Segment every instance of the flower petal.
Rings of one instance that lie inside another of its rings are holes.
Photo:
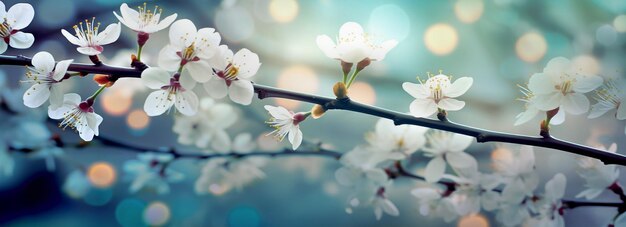
[[[450,87],[445,90],[444,91],[444,95],[448,97],[453,98],[460,96],[467,92],[472,85],[473,83],[473,78],[469,77],[462,77],[453,82]]]
[[[67,30],[63,29],[61,31],[64,37],[71,43],[78,46],[84,46],[82,42],[75,36],[68,32]]]
[[[54,70],[53,79],[57,81],[61,81],[64,77],[70,65],[73,61],[72,59],[68,60],[64,60],[57,63],[55,68]]]
[[[446,164],[443,158],[441,157],[435,157],[428,163],[425,169],[424,176],[426,181],[431,183],[439,181],[444,174],[445,172]]]
[[[591,110],[589,115],[588,118],[591,119],[599,117],[603,115],[607,112],[615,108],[615,106],[613,105],[607,105],[607,103],[603,102],[599,102],[591,106]]]
[[[6,42],[2,41],[0,41],[0,54],[4,53],[7,49],[8,48],[8,44]]]
[[[171,45],[166,45],[165,47],[160,50],[158,57],[158,63],[159,67],[161,67],[169,71],[176,71],[179,67],[181,63],[181,57],[177,55],[177,51],[178,52],[182,51],[178,49],[175,46]]]
[[[563,110],[559,110],[553,117],[550,122],[551,125],[558,125],[562,124],[565,120],[565,111]]]
[[[165,18],[159,22],[157,26],[155,26],[153,30],[147,31],[145,32],[151,33],[159,31],[164,29],[171,25],[177,17],[177,14],[175,13]]]
[[[472,156],[464,152],[450,152],[446,153],[446,159],[451,166],[457,169],[470,170],[472,170],[477,169],[478,165],[476,159]]]
[[[198,30],[196,40],[197,38],[196,44],[195,42],[197,52],[196,55],[197,56],[204,60],[207,60],[212,57],[217,53],[221,38],[220,34],[216,32],[214,28],[203,28]]]
[[[237,67],[239,71],[237,77],[241,79],[242,78],[246,79],[251,77],[256,74],[261,64],[258,55],[254,53],[249,50],[244,48],[240,50],[234,55],[232,64]]]
[[[10,24],[13,29],[18,30],[22,29],[28,26],[32,22],[35,13],[33,8],[30,4],[24,3],[19,3],[12,6],[7,12],[6,17],[6,21]]]
[[[332,40],[329,36],[325,35],[319,35],[321,36],[317,36],[316,41],[317,45],[327,57],[334,59],[338,59],[339,57],[338,53],[337,52],[335,43]]]
[[[374,49],[369,58],[374,61],[381,61],[385,58],[386,54],[398,44],[398,41],[394,40],[388,40],[384,42],[379,46],[374,48]]]
[[[232,82],[229,88],[229,96],[231,100],[237,103],[244,105],[248,105],[251,103],[254,93],[254,89],[252,84],[250,81],[242,80],[235,80],[237,81],[232,81]]]
[[[30,33],[18,32],[10,36],[9,45],[14,48],[19,49],[26,49],[30,47],[31,47],[34,42],[34,36]]]
[[[425,99],[431,95],[430,93],[430,89],[424,85],[423,84],[419,84],[407,82],[406,82],[402,84],[403,89],[413,97],[416,99]]]
[[[588,111],[589,110],[589,106],[590,104],[588,98],[582,94],[578,93],[570,93],[563,98],[561,108],[562,106],[563,110],[571,114],[576,115],[584,113]]]
[[[536,100],[535,104],[536,108],[543,111],[547,111],[555,109],[559,107],[564,97],[561,93],[551,93],[553,94],[541,95],[537,95],[535,100]]]
[[[32,86],[24,93],[23,97],[24,105],[31,108],[36,108],[40,106],[45,102],[47,101],[50,95],[50,93],[49,86],[45,84],[41,84],[37,83]]]
[[[54,84],[50,86],[50,93],[49,97],[50,107],[54,109],[55,109],[62,106],[63,104],[63,96],[64,98],[63,92],[60,86],[59,85],[61,84]]]
[[[197,82],[187,73],[186,73],[182,72],[184,73],[179,77],[179,82],[182,87],[186,90],[191,90],[196,86]]]
[[[141,80],[145,86],[146,86],[152,89],[161,89],[162,87],[170,84],[170,79],[171,77],[169,73],[165,70],[160,68],[155,67],[151,67],[144,70],[141,74]]]
[[[626,119],[626,103],[622,102],[624,103],[620,104],[617,110],[616,117],[618,120],[622,120]]]
[[[169,91],[165,90],[158,90],[149,94],[144,104],[144,110],[148,116],[157,116],[162,114],[166,112],[174,103],[174,97],[169,97]]]
[[[228,87],[225,80],[214,76],[210,76],[212,77],[205,83],[203,85],[205,89],[210,96],[214,98],[222,98],[226,96],[228,92]]]
[[[288,136],[290,143],[292,143],[292,149],[295,150],[300,146],[303,139],[303,135],[299,127],[295,126],[290,129]]]
[[[552,200],[559,200],[564,196],[566,184],[566,177],[561,173],[557,173],[551,180],[546,183],[545,187],[545,191],[546,197]]]
[[[97,55],[101,53],[103,49],[101,46],[95,46],[93,47],[79,47],[78,46],[77,51],[82,54],[91,56],[92,55]]]
[[[346,22],[340,27],[339,36],[340,39],[348,38],[355,39],[363,39],[363,29],[360,24],[359,24],[355,22]]]
[[[593,75],[585,76],[584,75],[576,78],[576,80],[574,83],[572,88],[575,92],[580,93],[586,93],[594,90],[602,85],[604,81],[602,77]]]
[[[96,38],[95,39],[96,44],[99,45],[106,45],[115,42],[119,37],[121,33],[121,25],[118,21],[118,23],[114,23],[107,26],[104,31],[99,32]]]
[[[451,111],[457,111],[461,109],[465,106],[465,102],[464,101],[460,101],[452,98],[444,98],[437,103],[437,107],[444,110]]]
[[[435,113],[437,110],[437,104],[431,99],[415,99],[410,105],[410,114],[416,117],[428,117]]]
[[[189,116],[195,115],[197,113],[198,107],[198,103],[199,103],[197,95],[192,91],[190,90],[186,90],[188,91],[179,91],[176,95],[176,99],[175,106],[178,111],[183,114]]]
[[[48,52],[42,51],[43,52],[39,52],[32,57],[31,63],[40,73],[45,74],[46,74],[53,71],[55,66],[55,61],[52,55]]]
[[[550,94],[556,91],[555,89],[555,85],[551,78],[546,75],[547,74],[541,73],[536,73],[531,76],[529,81],[528,88],[531,91],[536,95],[541,95]]]
[[[187,74],[196,81],[200,83],[204,83],[207,82],[212,74],[212,67],[205,61],[193,61],[195,62],[190,62],[185,65],[184,68],[183,74]]]

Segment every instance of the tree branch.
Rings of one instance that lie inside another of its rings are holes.
[[[446,131],[462,134],[475,137],[478,143],[491,142],[499,142],[534,146],[538,147],[551,148],[580,155],[598,159],[607,164],[614,164],[626,166],[626,156],[616,153],[612,153],[586,146],[570,142],[557,139],[550,136],[528,136],[498,132],[457,124],[450,121],[441,121],[424,118],[417,118],[407,114],[354,102],[348,98],[342,99],[336,99],[284,90],[263,85],[255,84],[253,89],[258,95],[258,99],[271,98],[283,98],[322,105],[325,109],[330,110],[337,109],[351,111],[393,120],[394,124],[399,125],[405,124],[421,126]],[[107,74],[119,77],[141,77],[142,67],[132,68],[108,66],[104,64],[100,65],[95,65],[72,63],[68,70],[84,73]],[[10,56],[0,55],[0,65],[31,65],[30,58],[22,56]]]

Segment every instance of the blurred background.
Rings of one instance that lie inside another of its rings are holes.
[[[278,0],[228,0],[222,1],[190,0],[186,1],[147,1],[149,6],[156,4],[163,8],[163,16],[178,12],[178,19],[189,18],[198,27],[214,27],[222,36],[222,42],[234,50],[248,48],[260,56],[262,66],[254,79],[256,83],[332,97],[332,85],[341,78],[341,70],[337,61],[326,58],[315,44],[316,35],[326,34],[334,38],[343,22],[359,22],[375,39],[398,39],[399,45],[389,52],[384,61],[372,63],[360,76],[350,91],[351,98],[364,103],[407,113],[412,98],[400,88],[403,81],[415,82],[416,77],[426,78],[426,72],[439,72],[456,77],[469,76],[474,78],[474,85],[462,99],[468,104],[462,111],[451,113],[449,118],[459,123],[499,131],[535,135],[540,118],[513,128],[514,117],[524,110],[524,103],[515,99],[522,96],[517,85],[526,83],[533,73],[540,72],[550,59],[561,55],[571,59],[586,72],[608,78],[623,77],[626,50],[626,0],[551,1],[527,0],[386,1]],[[122,149],[97,147],[65,150],[56,160],[56,170],[47,172],[44,160],[21,154],[13,154],[15,168],[12,175],[0,175],[0,225],[17,226],[136,226],[149,225],[204,226],[405,226],[421,224],[428,226],[498,226],[491,214],[487,213],[463,218],[451,223],[419,215],[417,200],[408,192],[420,182],[398,179],[387,194],[400,210],[400,217],[385,216],[377,222],[370,207],[346,212],[348,190],[335,182],[334,171],[340,166],[337,161],[322,157],[283,157],[272,159],[263,169],[267,176],[240,190],[214,190],[208,195],[196,195],[193,186],[199,170],[193,161],[177,161],[170,167],[185,173],[185,180],[171,185],[170,194],[159,194],[148,191],[131,193],[122,168],[124,161],[136,158],[136,154]],[[29,2],[35,9],[35,20],[23,31],[35,34],[35,44],[28,50],[9,49],[5,54],[31,56],[40,51],[52,52],[56,60],[73,59],[77,62],[89,62],[61,34],[60,29],[69,29],[78,22],[95,16],[104,26],[118,21],[113,15],[124,1],[134,8],[145,1],[93,0],[38,0]],[[172,132],[172,114],[149,118],[143,111],[143,103],[148,93],[136,79],[123,79],[99,97],[96,109],[105,119],[100,128],[100,135],[143,146],[177,146],[177,135]],[[2,113],[0,127],[6,143],[15,140],[12,136],[59,133],[65,141],[79,141],[75,132],[64,132],[45,121],[45,110],[23,112],[20,83],[25,71],[24,67],[1,66],[4,103],[21,114]],[[318,120],[308,120],[301,125],[306,139],[313,142],[321,141],[339,151],[345,152],[364,142],[363,135],[374,128],[376,118],[355,113],[335,111]],[[623,123],[608,115],[588,121],[586,115],[568,116],[565,124],[553,128],[553,136],[584,144],[626,147]],[[296,111],[307,111],[311,104],[268,98],[246,107],[236,105],[239,121],[227,131],[233,136],[242,132],[250,132],[256,137],[261,149],[276,150],[289,143],[278,144],[264,134],[272,130],[263,123],[269,116],[262,107],[267,104],[280,105]],[[560,171],[568,177],[567,198],[572,198],[582,190],[582,180],[575,172],[576,160],[574,155],[547,149],[536,149],[537,168],[543,183]],[[106,47],[101,57],[105,63],[127,66],[136,45],[136,33],[123,26],[120,40]],[[567,211],[564,217],[568,226],[605,226],[617,211],[609,208],[579,208]],[[490,158],[499,155],[498,149],[518,149],[517,146],[498,144],[473,144],[468,151],[481,161],[481,170],[490,172]],[[94,185],[84,195],[76,196],[62,190],[69,173],[76,170],[83,171]],[[153,35],[144,50],[143,60],[150,65],[156,65],[158,50],[168,42],[167,29]],[[69,79],[65,89],[87,97],[98,87],[89,77]],[[422,155],[415,154],[410,170],[418,174],[426,163]],[[605,192],[597,201],[616,201],[618,197]],[[25,1],[3,1],[7,7]]]

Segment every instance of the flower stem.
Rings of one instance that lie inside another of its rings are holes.
[[[358,75],[359,74],[360,70],[356,69],[358,70],[355,70],[351,77],[346,85],[347,88],[349,88],[354,81]]]
[[[91,96],[88,98],[91,99],[92,101],[96,101],[95,100],[97,97],[107,86],[100,86],[100,88]]]
[[[138,47],[137,54],[137,61],[141,61],[141,55],[143,47],[143,45],[139,45]]]

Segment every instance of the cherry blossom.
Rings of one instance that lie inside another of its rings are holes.
[[[426,139],[424,135],[428,128],[410,125],[401,125],[397,126],[393,124],[393,121],[386,119],[381,119],[376,123],[375,130],[376,131],[366,134],[366,139],[370,146],[379,151],[389,152],[391,156],[388,159],[400,160],[409,156],[424,146],[426,142]]]
[[[456,203],[456,208],[459,215],[465,215],[479,213],[482,207],[484,210],[491,211],[497,208],[500,197],[499,193],[494,190],[502,181],[500,176],[492,174],[485,174],[481,173],[476,170],[469,170],[464,172],[460,172],[458,177],[447,175],[445,177],[453,180],[457,185],[454,192],[450,196],[452,200]]]
[[[564,195],[565,191],[566,183],[566,179],[564,175],[558,172],[551,180],[546,183],[544,196],[540,199],[540,205],[538,209],[539,214],[537,226],[550,227],[561,227],[565,226],[565,224],[560,209],[562,208],[562,204],[561,200]]]
[[[448,197],[444,197],[443,194],[446,193],[438,188],[428,187],[420,187],[422,188],[417,188],[411,191],[411,194],[418,199],[419,209],[420,214],[424,216],[433,216],[443,218],[446,223],[451,222],[459,217],[455,203]]]
[[[626,85],[622,80],[617,81],[613,80],[608,80],[606,84],[603,87],[603,88],[596,91],[596,99],[598,102],[592,106],[590,111],[589,118],[596,118],[603,115],[611,110],[616,109],[615,117],[619,120],[626,120],[626,108],[622,103],[626,98],[626,91],[624,88]],[[626,134],[626,128],[625,131]]]
[[[609,187],[616,182],[619,176],[619,171],[615,165],[605,165],[599,160],[592,158],[586,157],[582,157],[578,159],[579,169],[578,173],[586,182],[585,186],[587,189],[579,193],[576,197],[583,197],[589,200],[596,198],[598,196]],[[617,145],[614,143],[607,149],[603,147],[598,148],[604,150],[608,152],[615,153],[617,149]]]
[[[464,152],[465,149],[470,146],[473,138],[468,136],[440,131],[436,131],[427,135],[428,143],[427,147],[423,148],[424,155],[432,158],[428,163],[425,170],[424,176],[427,182],[435,182],[441,179],[445,172],[447,162],[456,171],[476,169],[478,165],[476,160],[470,155]]]
[[[24,3],[19,3],[12,6],[6,12],[5,4],[0,1],[0,16],[3,20],[0,26],[0,37],[2,37],[5,42],[0,42],[0,54],[5,52],[9,46],[19,49],[26,49],[32,46],[34,42],[34,37],[31,33],[27,33],[20,31],[28,26],[32,21],[34,17],[34,9],[30,4]]]
[[[208,60],[216,54],[221,38],[219,34],[212,28],[202,28],[198,30],[191,20],[183,19],[175,22],[171,25],[169,32],[169,44],[160,50],[158,62],[160,66],[169,71],[176,71],[184,68],[182,72],[182,77],[190,77],[198,82],[203,83],[209,80],[208,74],[213,69]]]
[[[430,116],[439,110],[452,111],[457,111],[461,109],[465,106],[465,102],[457,100],[456,98],[464,94],[471,86],[473,82],[473,79],[469,77],[462,77],[451,83],[450,77],[439,73],[438,75],[429,77],[427,81],[424,83],[417,84],[408,82],[403,83],[402,88],[408,93],[416,99],[410,104],[410,113],[416,117],[426,117]]]
[[[396,46],[398,42],[395,40],[388,40],[381,43],[374,43],[370,36],[363,32],[363,28],[358,23],[352,22],[347,22],[341,26],[339,33],[338,39],[336,43],[327,35],[322,35],[318,36],[316,41],[318,46],[324,53],[327,57],[349,63],[357,63],[367,59],[374,61],[380,61],[384,59],[388,51],[389,51]]]
[[[525,111],[521,113],[516,116],[516,120],[514,124],[516,126],[523,124],[531,120],[537,116],[541,112],[536,106],[537,98],[531,91],[524,87],[519,86],[524,96],[523,98],[517,99],[525,103]],[[550,123],[552,125],[558,125],[563,123],[565,119],[565,112],[562,110],[558,110],[556,114],[551,118]]]
[[[102,31],[99,30],[100,26],[100,22],[95,22],[95,17],[90,21],[85,19],[85,23],[81,22],[77,25],[74,25],[75,35],[73,35],[65,29],[62,29],[62,33],[68,40],[71,43],[78,46],[77,51],[85,55],[97,55],[103,52],[103,46],[115,42],[119,38],[121,31],[121,27],[120,23],[114,23],[109,25]]]
[[[394,216],[399,216],[399,211],[397,207],[385,196],[385,188],[383,187],[378,190],[378,191],[374,197],[372,198],[371,203],[374,209],[374,212],[377,220],[380,220],[382,218],[383,212],[389,215]]]
[[[535,105],[539,110],[546,111],[552,110],[558,108],[562,108],[565,112],[576,115],[586,112],[589,108],[589,101],[584,94],[588,92],[592,91],[602,85],[603,79],[595,75],[586,75],[581,72],[577,71],[577,67],[566,58],[562,57],[558,57],[549,61],[542,73],[536,73],[531,76],[528,86],[529,90],[537,97]]]
[[[182,181],[185,176],[181,173],[176,171],[171,168],[167,168],[167,164],[174,160],[174,156],[170,154],[148,153],[143,153],[138,155],[138,160],[130,160],[125,162],[124,166],[124,170],[128,175],[128,179],[132,181],[129,189],[131,193],[137,192],[144,188],[154,189],[159,194],[165,194],[170,192],[169,183],[174,183]]]
[[[103,119],[101,116],[94,112],[93,106],[93,100],[81,101],[81,97],[77,94],[72,93],[64,95],[63,103],[61,107],[55,109],[51,108],[48,109],[48,114],[51,119],[63,119],[59,126],[64,129],[68,127],[77,131],[82,139],[86,141],[91,141],[93,137],[99,134],[98,126],[102,123]]]
[[[24,105],[31,108],[35,108],[40,106],[49,99],[51,108],[55,109],[59,107],[63,104],[63,94],[59,86],[62,79],[63,80],[69,66],[74,60],[66,60],[56,63],[53,57],[50,53],[43,51],[44,52],[39,52],[32,57],[32,66],[26,74],[27,78],[24,82],[32,83],[33,85],[24,93],[23,97]]]
[[[187,145],[194,145],[200,148],[207,148],[210,144],[212,149],[219,151],[229,150],[230,139],[225,130],[236,122],[238,118],[234,108],[230,105],[223,103],[217,103],[211,98],[205,97],[200,100],[199,109],[199,113],[192,116],[176,116],[174,122],[173,131],[178,134],[178,142]]]
[[[152,67],[142,71],[141,78],[146,87],[157,90],[149,94],[144,104],[144,110],[148,116],[157,116],[162,114],[169,110],[173,105],[182,114],[189,116],[196,114],[198,107],[198,97],[192,90],[195,85],[193,81],[188,79],[186,80],[177,73],[172,75],[167,71],[161,68]]]
[[[177,14],[173,14],[167,17],[162,20],[160,20],[162,9],[157,6],[152,10],[148,9],[146,3],[144,3],[143,7],[139,6],[138,11],[131,8],[124,2],[120,7],[121,16],[116,13],[118,12],[113,12],[120,22],[136,32],[149,34],[157,32],[166,28],[177,18]]]
[[[252,83],[249,79],[256,74],[261,64],[258,55],[245,48],[240,50],[235,54],[225,46],[223,45],[219,47],[219,54],[212,58],[210,62],[213,67],[213,72],[204,85],[205,91],[214,98],[222,98],[228,95],[232,101],[244,105],[250,105],[254,94],[254,89]]]
[[[533,148],[530,146],[521,146],[519,150],[512,151],[507,149],[502,149],[501,152],[507,152],[499,157],[503,157],[505,158],[494,159],[493,165],[496,172],[503,177],[503,182],[505,185],[502,191],[502,200],[507,203],[512,204],[520,204],[528,196],[532,196],[539,183],[539,178],[535,170],[535,161]]]
[[[270,120],[267,123],[272,127],[276,129],[269,134],[275,134],[278,139],[282,141],[286,135],[288,139],[292,145],[292,149],[295,150],[301,145],[303,138],[302,132],[300,129],[299,124],[307,118],[311,113],[295,113],[284,108],[280,106],[275,106],[265,105],[264,108],[268,111],[271,116]]]

